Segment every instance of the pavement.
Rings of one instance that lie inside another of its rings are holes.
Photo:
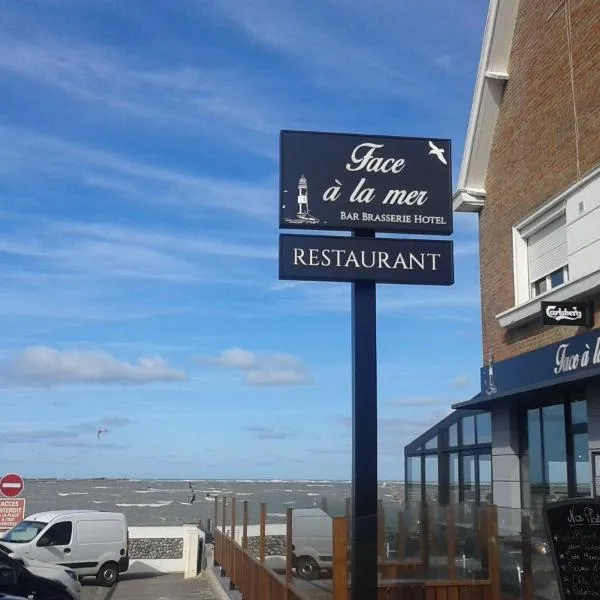
[[[84,580],[82,583],[82,587],[81,600],[109,600],[114,590],[112,588],[97,586]]]
[[[114,600],[219,600],[219,596],[215,592],[213,587],[208,579],[202,576],[188,579],[184,579],[182,574],[146,575],[135,575],[122,575],[119,581],[112,591],[110,599]],[[94,600],[107,600],[106,597],[97,597],[91,596],[84,599],[92,598]]]

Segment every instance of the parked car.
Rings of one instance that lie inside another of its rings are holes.
[[[111,586],[117,581],[119,574],[128,570],[129,564],[128,546],[129,542],[127,521],[124,514],[90,510],[75,511],[63,510],[37,513],[28,517],[5,534],[0,540],[0,544],[12,552],[14,557],[61,565],[75,571],[79,577],[94,576],[99,585]]]
[[[42,600],[80,600],[81,586],[75,573],[65,581],[59,579],[60,575],[57,571],[66,571],[55,565],[44,565],[46,575],[40,575],[40,569],[36,566],[28,566],[26,561],[22,559],[15,559],[5,552],[0,551],[0,598],[4,595],[9,595],[28,598],[38,598]]]

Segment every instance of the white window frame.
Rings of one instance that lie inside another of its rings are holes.
[[[515,307],[531,300],[540,298],[551,291],[568,283],[568,263],[562,267],[565,271],[565,279],[563,284],[550,288],[550,275],[546,276],[548,287],[545,292],[535,295],[534,290],[534,282],[530,282],[529,271],[528,238],[556,219],[566,215],[566,200],[562,198],[553,202],[534,213],[513,227],[513,265],[515,300]]]

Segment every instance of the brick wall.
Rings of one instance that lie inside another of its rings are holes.
[[[487,177],[485,206],[480,216],[480,244],[483,341],[484,359],[492,347],[495,360],[502,360],[576,334],[574,328],[558,327],[543,327],[539,321],[514,329],[502,329],[494,316],[514,306],[512,226],[577,180],[574,111],[570,76],[565,7],[560,8],[552,18],[548,19],[562,0],[521,0],[509,65],[509,76],[494,136]],[[600,0],[571,0],[571,15],[575,92],[579,130],[580,174],[584,174],[600,163]],[[600,307],[600,295],[595,304]],[[595,320],[600,322],[600,310]]]

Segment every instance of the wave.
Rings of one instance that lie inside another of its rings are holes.
[[[87,495],[90,493],[88,492],[57,492],[57,495],[64,497],[74,495]]]
[[[287,505],[291,505],[296,503],[296,501],[285,501],[287,502],[282,502],[282,504]]]
[[[282,513],[267,513],[268,518],[269,517],[282,518],[286,518],[287,516],[286,514]]]
[[[91,500],[90,502],[94,504],[107,504],[107,501],[103,501]]]
[[[308,493],[305,495],[310,496],[318,496],[321,494],[317,493]]]
[[[110,489],[110,487],[108,486],[92,486],[94,490],[95,489]]]
[[[114,506],[123,507],[147,507],[158,508],[167,506],[171,505],[174,501],[163,501],[165,502],[149,503],[118,503]]]

